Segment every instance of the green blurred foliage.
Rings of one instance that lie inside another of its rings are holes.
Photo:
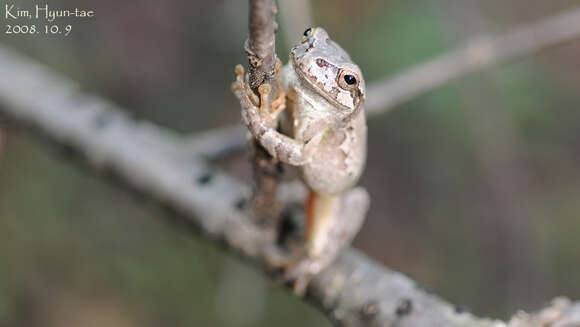
[[[533,309],[557,294],[580,298],[578,263],[580,224],[580,136],[578,42],[455,81],[369,122],[369,166],[360,183],[369,189],[373,199],[370,217],[354,245],[388,266],[405,272],[453,303],[466,305],[477,314],[504,317],[516,308]],[[183,226],[171,222],[168,213],[85,170],[26,131],[4,124],[5,147],[0,155],[0,326],[199,326],[320,326],[329,324],[315,310],[266,281],[257,271],[234,259]],[[83,23],[72,21],[74,31],[67,37],[9,37],[3,34],[1,41],[79,81],[86,89],[119,103],[140,118],[151,120],[186,134],[240,121],[237,103],[229,91],[234,64],[246,61],[241,47],[246,34],[246,1],[129,1],[51,0],[51,7],[95,9],[97,18]],[[540,18],[564,9],[573,2],[485,1],[374,1],[321,0],[312,2],[316,24],[324,26],[361,66],[368,83],[430,59],[475,33],[486,31],[502,32],[518,23]],[[279,38],[278,51],[288,48]]]

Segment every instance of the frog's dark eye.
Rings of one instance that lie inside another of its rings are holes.
[[[355,76],[353,75],[348,74],[343,76],[344,81],[349,85],[353,85],[356,84],[357,81]]]
[[[310,37],[310,36],[312,32],[312,28],[309,28],[305,30],[303,34],[306,37]]]
[[[354,72],[350,70],[346,69],[343,69],[338,76],[338,81],[337,81],[339,85],[342,89],[349,90],[356,89],[356,87],[358,87],[359,80],[358,75]]]

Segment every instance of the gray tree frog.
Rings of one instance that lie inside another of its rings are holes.
[[[363,106],[365,98],[365,83],[360,69],[340,46],[330,38],[322,27],[306,29],[301,43],[291,49],[289,63],[280,69],[278,74],[279,92],[277,99],[269,107],[267,99],[272,88],[267,83],[259,87],[259,98],[247,87],[247,77],[239,64],[236,68],[237,78],[232,87],[242,106],[242,117],[250,132],[272,156],[299,169],[303,180],[310,192],[305,204],[306,228],[306,240],[303,253],[285,265],[287,278],[295,281],[295,291],[299,293],[304,291],[310,278],[333,261],[344,247],[350,243],[360,228],[369,206],[368,194],[361,188],[352,188],[358,180],[364,168],[366,156],[367,128]]]

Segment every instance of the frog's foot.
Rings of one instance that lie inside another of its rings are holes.
[[[362,225],[369,207],[369,195],[363,188],[356,188],[343,195],[339,196],[340,205],[334,210],[329,210],[334,214],[326,218],[326,222],[307,222],[311,224],[310,231],[307,230],[307,241],[301,249],[297,249],[289,254],[270,252],[266,262],[272,267],[279,267],[284,271],[283,280],[293,282],[294,293],[300,296],[304,295],[311,280],[320,272],[331,264],[350,243]],[[329,212],[328,208],[324,208],[323,212]]]
[[[340,252],[339,251],[326,253],[322,256],[316,257],[309,256],[307,247],[302,247],[301,249],[290,253],[284,253],[278,249],[270,251],[266,254],[266,263],[269,268],[275,268],[282,271],[280,282],[285,284],[290,283],[294,294],[298,296],[304,296],[311,280],[321,271],[334,261]]]
[[[242,118],[244,123],[254,135],[258,135],[264,132],[265,126],[259,114],[259,104],[260,100],[251,90],[246,80],[246,77],[243,66],[238,64],[236,65],[234,70],[236,77],[235,81],[231,84],[231,90],[239,100],[242,108]]]
[[[233,93],[239,98],[242,103],[246,107],[250,104],[257,109],[259,116],[267,126],[275,126],[279,115],[286,107],[286,96],[282,89],[278,80],[278,93],[277,98],[270,103],[269,98],[272,91],[271,85],[267,83],[260,85],[258,89],[259,96],[252,91],[247,83],[244,69],[242,65],[235,65],[235,71],[236,79],[232,84],[231,88]],[[280,68],[281,63],[278,59],[276,67],[276,75]],[[245,108],[247,110],[251,108]]]
[[[284,283],[292,283],[293,292],[299,296],[304,296],[308,284],[314,275],[312,271],[316,270],[309,266],[306,248],[302,247],[293,252],[284,252],[279,248],[275,247],[266,251],[265,257],[266,265],[271,269],[281,270],[282,274],[279,282]]]

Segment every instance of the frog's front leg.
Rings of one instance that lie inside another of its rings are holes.
[[[279,98],[273,101],[274,106],[270,109],[268,98],[271,91],[270,85],[266,84],[260,86],[258,90],[260,96],[258,100],[246,84],[244,73],[244,69],[240,64],[235,67],[236,79],[232,86],[232,90],[240,101],[242,108],[242,117],[245,124],[253,135],[260,143],[273,157],[291,165],[300,166],[304,164],[307,158],[306,151],[306,145],[280,133],[273,127],[279,113],[285,109],[285,100]]]

